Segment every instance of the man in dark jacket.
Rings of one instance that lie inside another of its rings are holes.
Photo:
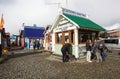
[[[69,43],[67,43],[63,45],[61,49],[62,54],[63,56],[62,60],[64,61],[62,62],[68,62],[70,58],[70,57],[68,56],[72,54],[72,45]]]

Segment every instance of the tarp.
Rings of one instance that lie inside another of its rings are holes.
[[[45,28],[43,27],[31,26],[24,26],[24,37],[33,38],[43,38],[44,36],[44,34],[43,34],[45,30]]]
[[[16,39],[16,36],[15,35],[11,35],[10,38],[12,39]]]

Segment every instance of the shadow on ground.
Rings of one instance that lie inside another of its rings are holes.
[[[14,52],[11,53],[11,55],[8,55],[8,58],[15,58],[25,56],[35,54],[42,53],[42,51],[36,52],[37,51],[33,51],[31,52],[27,52],[23,53],[25,52],[21,53],[14,54]]]

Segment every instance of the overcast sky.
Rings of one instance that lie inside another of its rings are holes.
[[[82,13],[88,14],[90,19],[100,25],[104,27],[110,26],[114,24],[119,22],[120,24],[120,9],[119,11],[120,4],[120,0],[67,0],[68,4],[67,6],[66,4],[66,0],[0,0],[0,18],[3,12],[5,23],[5,27],[6,31],[11,33],[12,34],[19,34],[19,30],[24,28],[22,26],[22,25],[24,22],[26,26],[27,25],[33,26],[31,25],[36,24],[38,26],[44,26],[48,25],[53,24],[58,14],[58,4],[49,4],[52,3],[61,3],[62,8],[63,7],[67,7],[69,9]]]

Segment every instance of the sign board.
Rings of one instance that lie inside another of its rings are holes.
[[[64,31],[68,30],[69,26],[64,26],[66,27],[60,27],[56,28],[56,30],[63,31]]]
[[[73,15],[81,17],[87,17],[87,15],[82,13],[77,12],[64,8],[62,8],[62,12],[64,13]]]

